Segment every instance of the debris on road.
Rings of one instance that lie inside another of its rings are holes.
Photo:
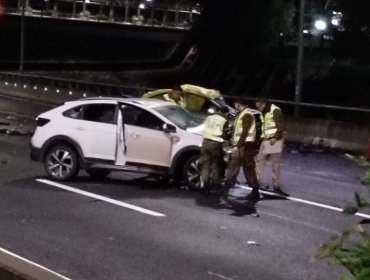
[[[259,244],[255,241],[247,241],[247,245],[251,245],[260,246],[260,244]]]

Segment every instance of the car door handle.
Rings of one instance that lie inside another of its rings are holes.
[[[136,139],[137,137],[138,139],[139,135],[135,133],[130,133],[130,135],[131,137]]]
[[[75,127],[74,128],[79,131],[83,131],[85,129],[83,127],[79,126]]]

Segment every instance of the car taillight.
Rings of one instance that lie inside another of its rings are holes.
[[[42,127],[43,126],[49,122],[51,121],[49,119],[41,118],[37,118],[36,120],[36,124],[38,127]]]

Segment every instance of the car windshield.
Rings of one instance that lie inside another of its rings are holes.
[[[168,105],[170,106],[165,106],[154,108],[159,113],[164,116],[180,128],[185,130],[188,128],[197,126],[202,123],[201,122],[200,120],[196,118],[188,111],[178,106]]]

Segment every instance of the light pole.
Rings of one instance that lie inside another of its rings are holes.
[[[302,82],[303,65],[304,55],[304,35],[303,31],[304,25],[304,12],[305,2],[304,0],[300,0],[299,17],[298,39],[297,44],[297,51],[296,72],[296,81],[295,88],[294,101],[298,103],[301,102]],[[300,109],[299,105],[295,105],[294,110],[294,114],[297,118],[300,114]]]
[[[24,33],[25,9],[25,1],[27,0],[22,0],[21,15],[20,35],[20,52],[19,71],[22,72],[23,72],[24,68],[24,44],[25,46],[24,37]]]

